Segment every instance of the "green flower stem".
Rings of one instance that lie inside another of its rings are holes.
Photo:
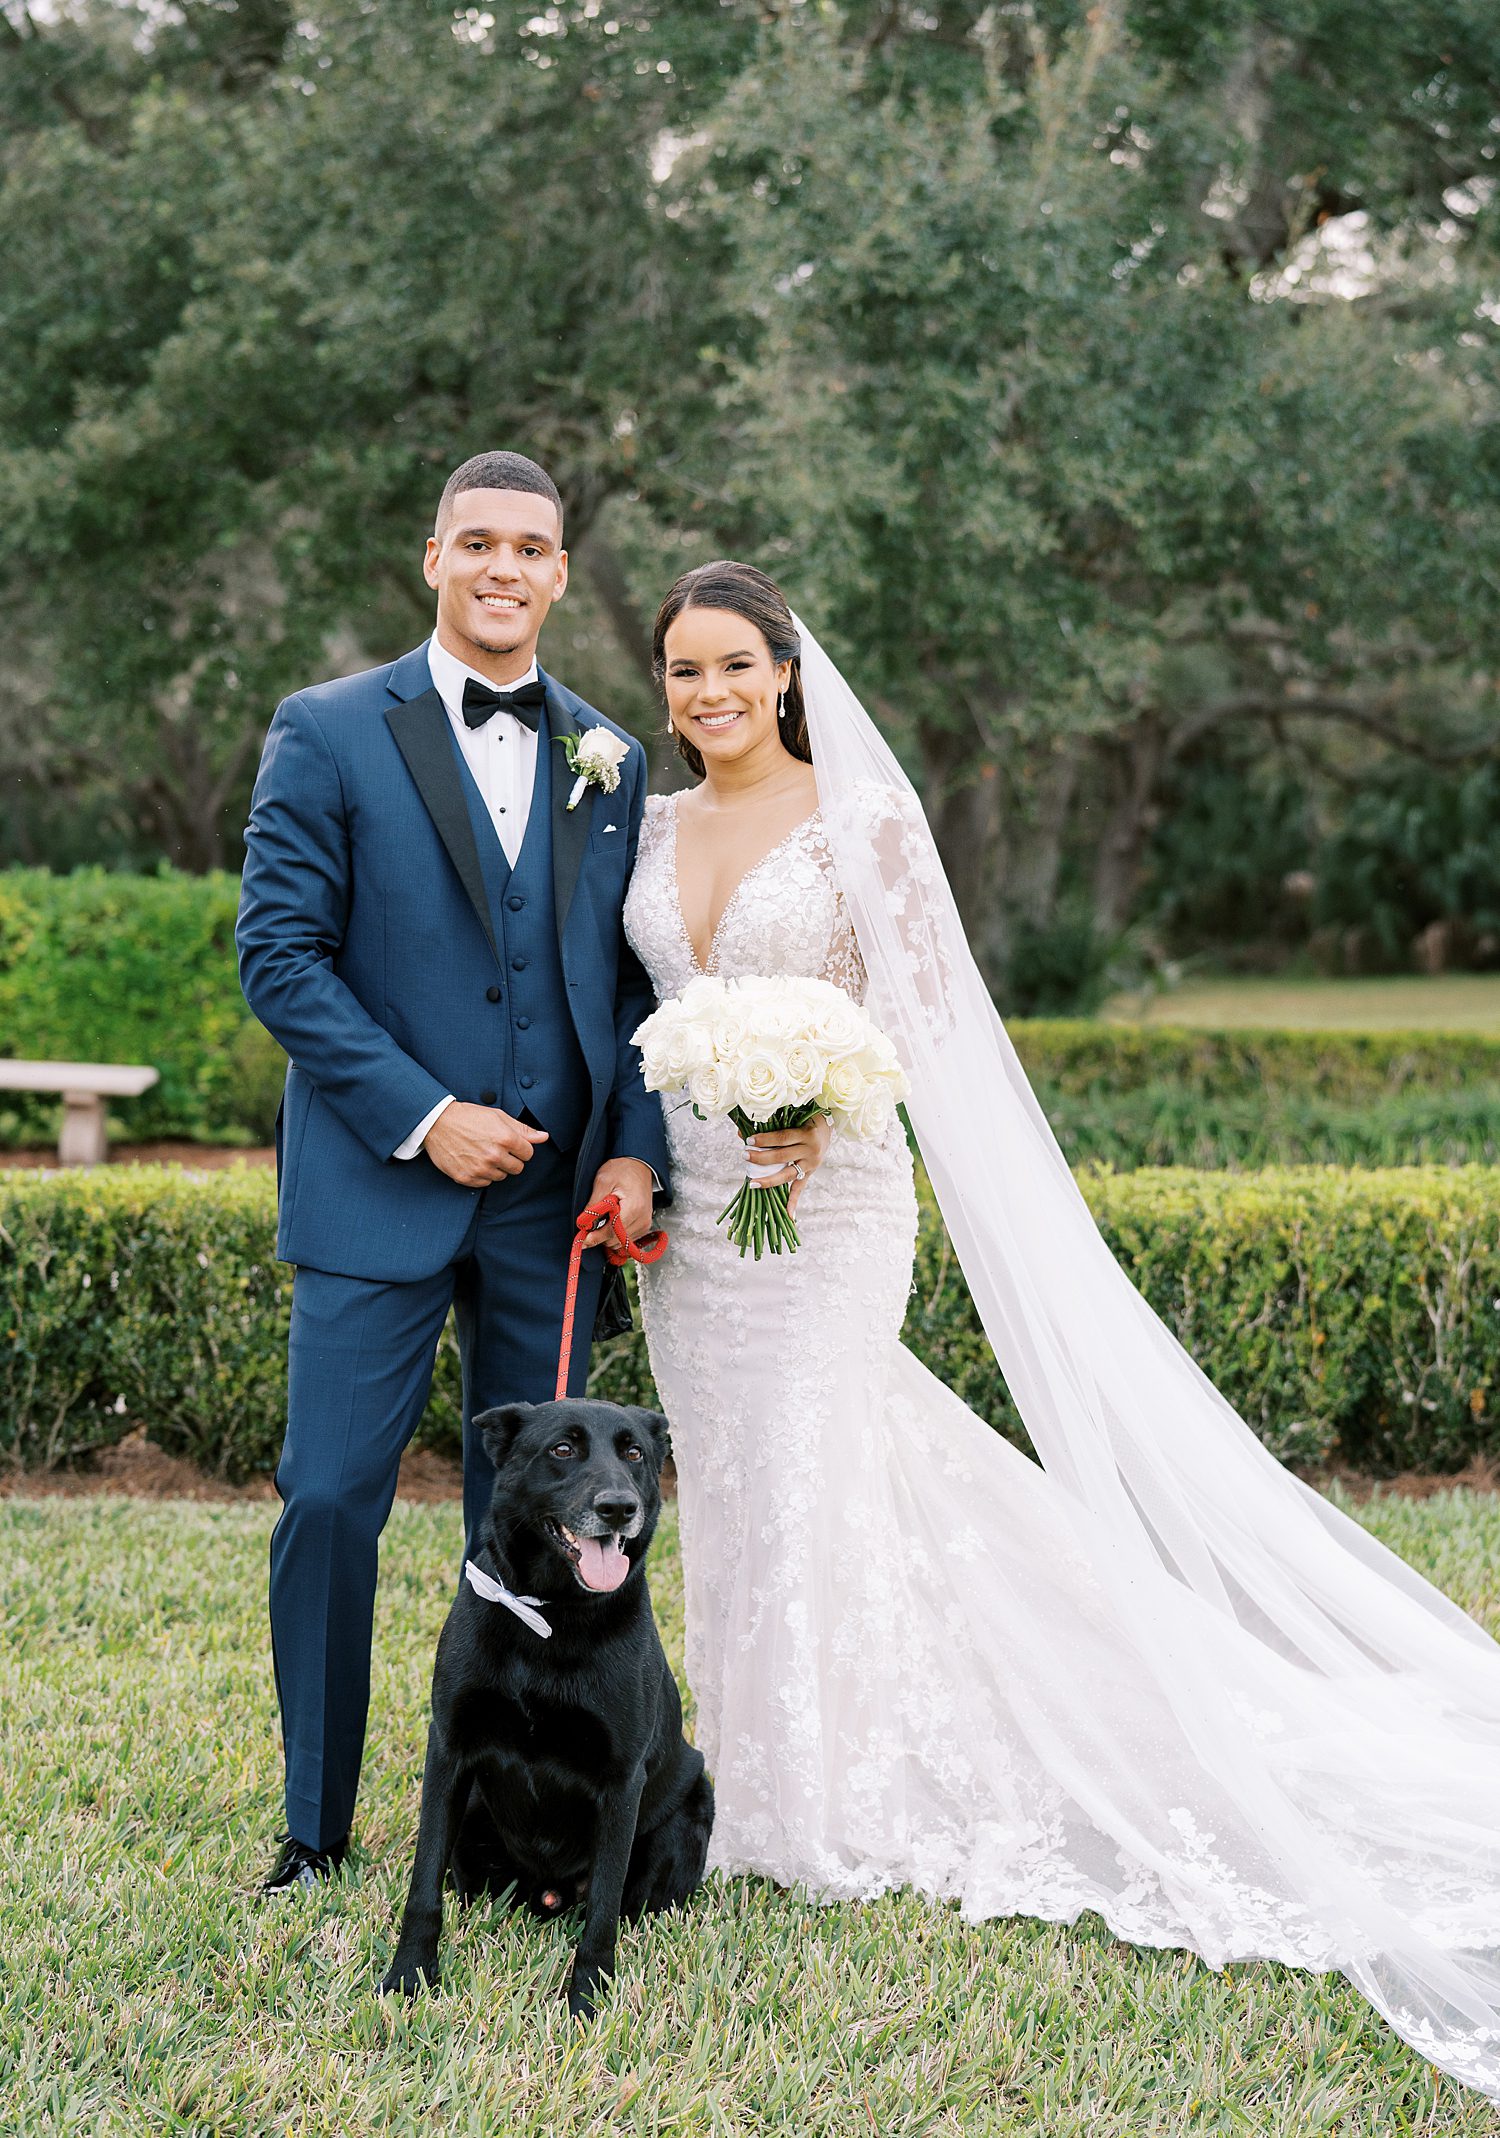
[[[801,1240],[790,1210],[790,1184],[780,1182],[763,1188],[747,1180],[742,1184],[717,1221],[728,1225],[729,1235],[743,1257],[749,1248],[758,1262],[764,1253],[796,1252]],[[758,1130],[776,1130],[805,1126],[815,1118],[819,1108],[812,1104],[780,1109],[763,1122],[754,1122],[740,1109],[733,1110],[728,1117],[745,1137],[753,1136]]]

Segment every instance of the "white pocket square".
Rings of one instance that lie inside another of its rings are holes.
[[[619,828],[613,824],[608,824],[601,827],[601,833],[610,833],[615,831]]]

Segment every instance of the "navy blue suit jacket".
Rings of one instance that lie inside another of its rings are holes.
[[[396,1161],[394,1151],[447,1092],[475,1104],[495,1081],[497,1011],[488,996],[502,976],[476,839],[446,711],[431,681],[425,645],[387,666],[294,693],[275,712],[251,803],[237,932],[242,987],[251,1009],[291,1057],[278,1129],[279,1257],[297,1264],[381,1282],[434,1275],[461,1247],[480,1191],[458,1185],[424,1156]],[[589,1089],[575,1167],[575,1208],[582,1208],[598,1164],[615,1155],[641,1159],[668,1185],[668,1157],[659,1099],[645,1091],[630,1034],[654,1006],[649,981],[623,936],[622,907],[643,815],[647,768],[642,747],[544,672],[551,743],[552,895],[567,1001]],[[590,785],[576,810],[565,809],[572,781],[555,737],[601,724],[631,745],[614,794]]]

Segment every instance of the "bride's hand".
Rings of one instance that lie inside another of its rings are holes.
[[[756,1165],[768,1165],[780,1160],[780,1170],[751,1183],[760,1187],[790,1183],[789,1210],[794,1213],[806,1180],[824,1161],[831,1138],[831,1123],[828,1117],[820,1114],[804,1127],[778,1130],[757,1130],[745,1143],[747,1157]],[[802,1178],[798,1177],[794,1166],[801,1166]]]

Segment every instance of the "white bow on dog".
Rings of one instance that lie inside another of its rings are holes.
[[[470,1560],[465,1561],[464,1575],[475,1593],[485,1600],[504,1605],[541,1637],[550,1637],[553,1630],[537,1608],[542,1600],[536,1597],[517,1595]]]

